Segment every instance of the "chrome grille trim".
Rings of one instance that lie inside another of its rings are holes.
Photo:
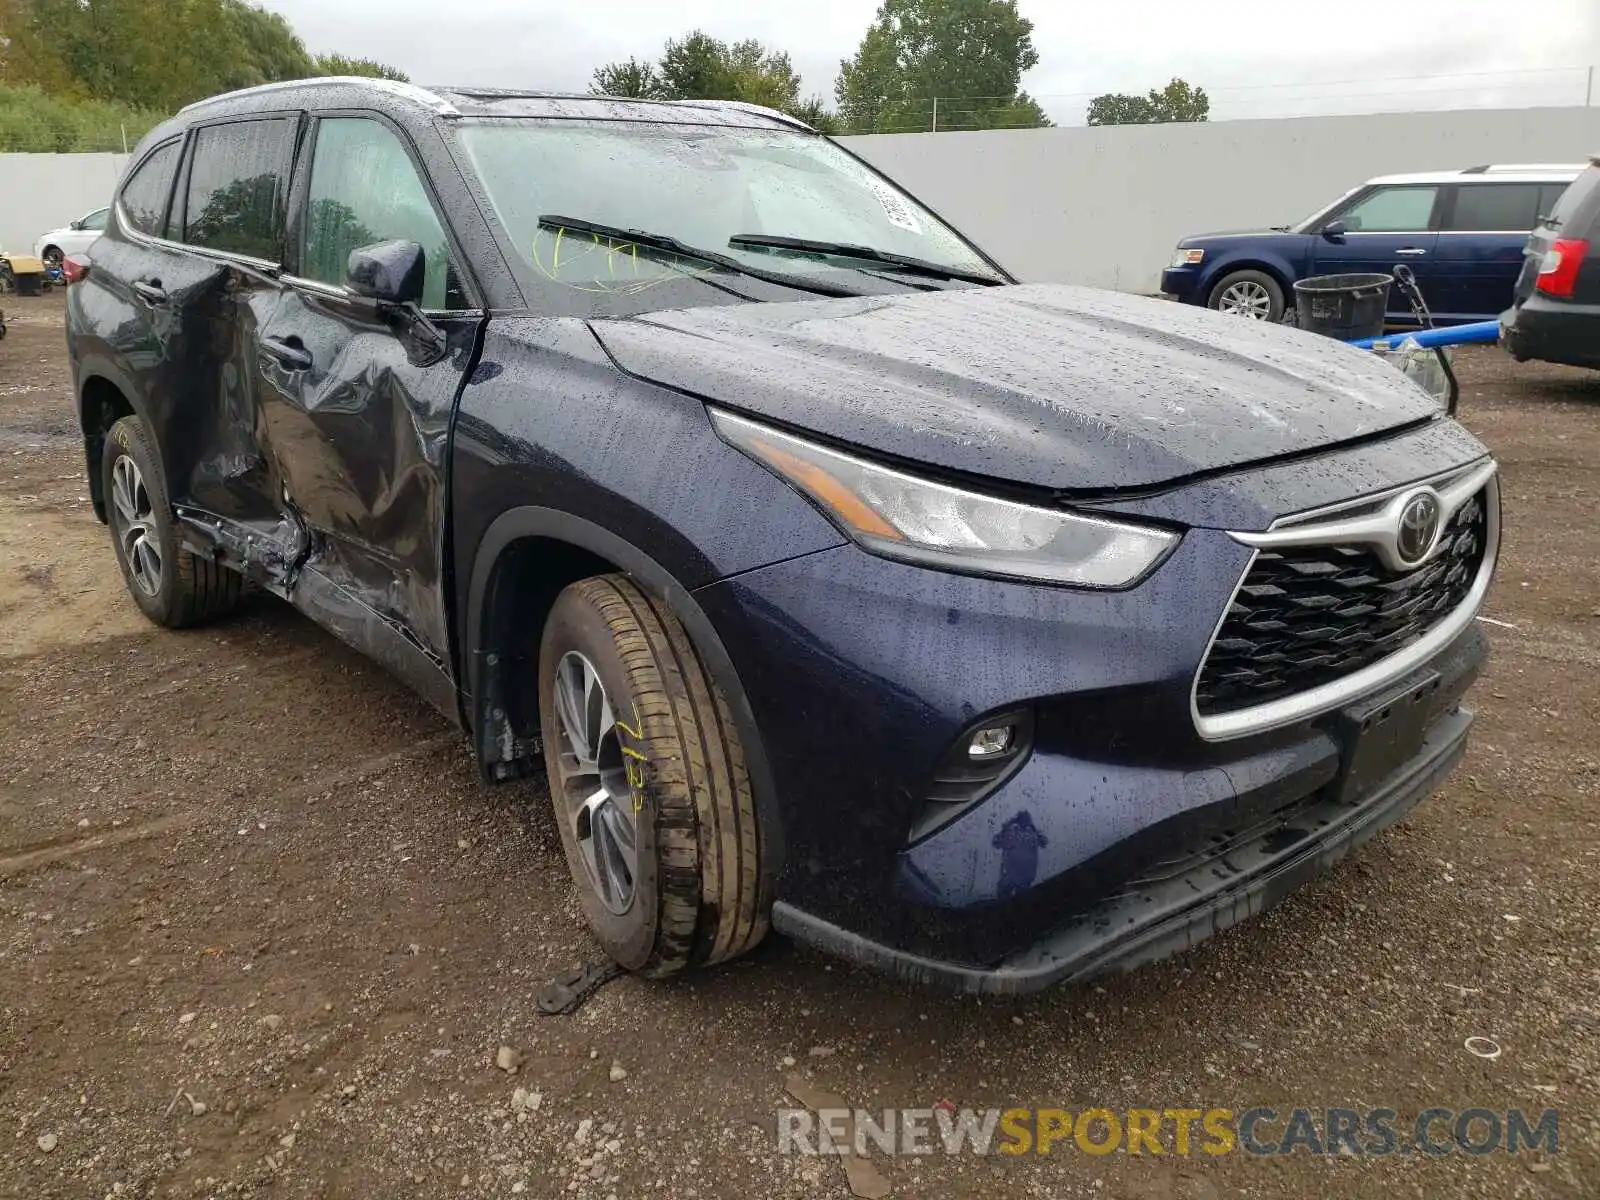
[[[1206,741],[1224,741],[1278,729],[1327,712],[1404,677],[1445,648],[1470,627],[1482,605],[1497,563],[1500,535],[1500,500],[1496,462],[1488,458],[1446,473],[1351,501],[1278,520],[1265,533],[1230,533],[1232,538],[1255,549],[1215,623],[1190,686],[1191,717],[1199,734]],[[1434,489],[1444,507],[1441,528],[1480,490],[1485,494],[1487,542],[1478,573],[1464,601],[1415,643],[1349,675],[1284,698],[1251,707],[1209,715],[1200,713],[1198,695],[1201,677],[1239,592],[1247,583],[1260,551],[1268,548],[1360,544],[1392,548],[1396,514],[1422,488]]]

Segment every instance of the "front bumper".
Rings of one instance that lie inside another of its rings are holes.
[[[1205,298],[1201,287],[1202,269],[1198,264],[1165,268],[1161,276],[1160,291],[1164,294],[1185,302],[1194,303],[1203,303]]]
[[[1525,302],[1502,314],[1500,336],[1505,348],[1519,361],[1530,359],[1553,363],[1600,369],[1600,306],[1549,300],[1536,293]]]
[[[1484,451],[1452,422],[1330,456],[1322,470],[1269,466],[1117,508],[1190,526],[1176,550],[1150,578],[1126,592],[1093,592],[947,574],[875,558],[848,544],[750,571],[697,590],[696,597],[728,651],[761,735],[775,802],[775,925],[797,937],[864,961],[978,990],[1018,990],[1143,960],[1265,905],[1311,869],[1359,840],[1406,787],[1363,770],[1354,792],[1349,709],[1423,671],[1439,683],[1393,769],[1421,779],[1429,761],[1446,771],[1467,725],[1456,712],[1486,653],[1481,628],[1469,620],[1399,680],[1391,674],[1319,711],[1212,740],[1203,735],[1191,703],[1198,670],[1255,550],[1229,534],[1195,523],[1202,513],[1229,513],[1237,529],[1265,529],[1276,512],[1322,512],[1351,496],[1380,496],[1422,463],[1451,467]],[[959,739],[996,715],[1027,712],[1032,751],[985,795],[949,808],[942,766]],[[1231,882],[1194,911],[1171,909],[1145,885],[1185,877],[1177,894],[1196,902],[1223,875]],[[1328,802],[1375,815],[1309,826],[1310,837],[1288,834]],[[1154,919],[1125,930],[1112,922],[1128,894]],[[1247,870],[1252,836],[1272,849]],[[1421,743],[1444,739],[1456,747],[1442,759]],[[1197,847],[1230,849],[1184,867]]]
[[[1134,968],[1180,951],[1265,910],[1400,819],[1441,784],[1463,755],[1473,714],[1458,707],[1431,726],[1419,754],[1375,789],[1353,804],[1324,789],[1300,805],[1290,805],[1227,838],[1217,838],[1179,857],[1168,859],[991,967],[976,967],[916,954],[866,939],[779,901],[771,917],[778,931],[843,958],[917,982],[978,994],[1018,994]]]

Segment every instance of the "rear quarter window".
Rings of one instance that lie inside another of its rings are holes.
[[[138,232],[150,235],[163,234],[167,206],[179,161],[182,143],[176,139],[159,147],[149,154],[131,174],[123,186],[120,199],[122,212],[128,224]]]
[[[277,263],[280,259],[283,234],[282,181],[289,165],[295,123],[293,117],[241,121],[201,127],[195,133],[186,186],[182,240],[189,244]]]
[[[1600,163],[1587,169],[1563,193],[1550,214],[1551,222],[1564,236],[1589,237],[1600,235]]]

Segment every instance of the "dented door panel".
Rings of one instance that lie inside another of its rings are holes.
[[[310,535],[307,554],[287,597],[343,638],[381,659],[454,717],[455,707],[451,646],[441,567],[444,557],[447,452],[454,405],[475,354],[481,317],[434,318],[449,339],[449,354],[431,366],[416,365],[398,333],[368,306],[290,287],[261,333],[264,348],[255,362],[261,379],[262,439],[289,504]]]

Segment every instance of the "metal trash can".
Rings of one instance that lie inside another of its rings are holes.
[[[1345,341],[1379,335],[1384,329],[1390,288],[1394,281],[1392,275],[1372,273],[1310,277],[1294,283],[1297,327]]]

